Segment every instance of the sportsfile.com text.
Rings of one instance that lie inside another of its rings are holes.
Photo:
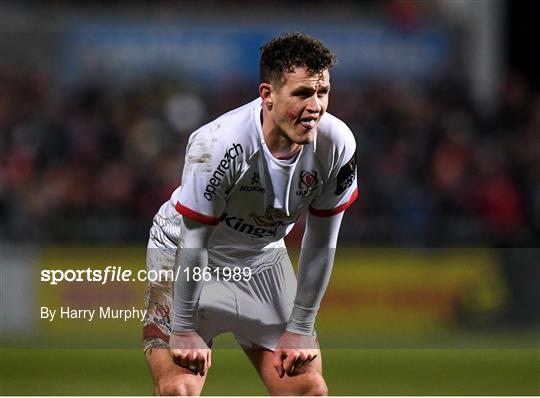
[[[191,280],[198,281],[202,280],[207,281],[213,280],[234,281],[247,280],[251,279],[251,269],[246,267],[235,267],[231,268],[227,267],[210,269],[210,268],[201,269],[200,267],[178,268],[175,271],[171,269],[150,270],[142,269],[135,272],[130,269],[126,269],[121,266],[108,266],[103,269],[94,269],[90,267],[83,269],[47,269],[41,270],[41,281],[53,285],[63,282],[92,282],[99,283],[103,285],[110,282],[115,282],[174,281],[178,279],[183,271],[186,280]]]

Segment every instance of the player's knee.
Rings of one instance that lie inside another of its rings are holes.
[[[199,386],[189,382],[190,381],[185,381],[181,382],[169,380],[166,380],[159,383],[158,384],[155,389],[155,394],[158,396],[194,396],[200,394],[200,390]]]
[[[155,390],[155,396],[180,396],[184,395],[185,390],[181,384],[169,381],[165,381],[157,384]]]
[[[304,385],[304,390],[302,391],[302,395],[309,396],[328,396],[328,389],[325,382],[323,377],[319,374],[310,374],[306,379]]]

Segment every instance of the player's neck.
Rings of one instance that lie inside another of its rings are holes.
[[[276,159],[285,160],[293,158],[301,149],[301,145],[293,142],[279,129],[279,127],[272,122],[271,118],[264,114],[265,112],[261,110],[261,122],[263,135],[266,145],[270,152]]]
[[[282,135],[277,131],[269,131],[268,134],[265,134],[263,129],[263,133],[266,144],[270,152],[276,159],[285,160],[293,158],[301,149],[301,145],[293,143],[286,137]]]

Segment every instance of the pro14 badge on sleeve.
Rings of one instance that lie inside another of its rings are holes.
[[[356,161],[356,150],[351,158],[339,171],[337,177],[337,184],[335,192],[336,195],[341,195],[345,190],[351,186],[354,181],[355,177]]]

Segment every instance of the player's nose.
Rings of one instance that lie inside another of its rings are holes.
[[[314,96],[311,96],[307,105],[306,110],[311,113],[319,113],[323,110],[323,105],[321,99],[316,95],[312,95]]]

